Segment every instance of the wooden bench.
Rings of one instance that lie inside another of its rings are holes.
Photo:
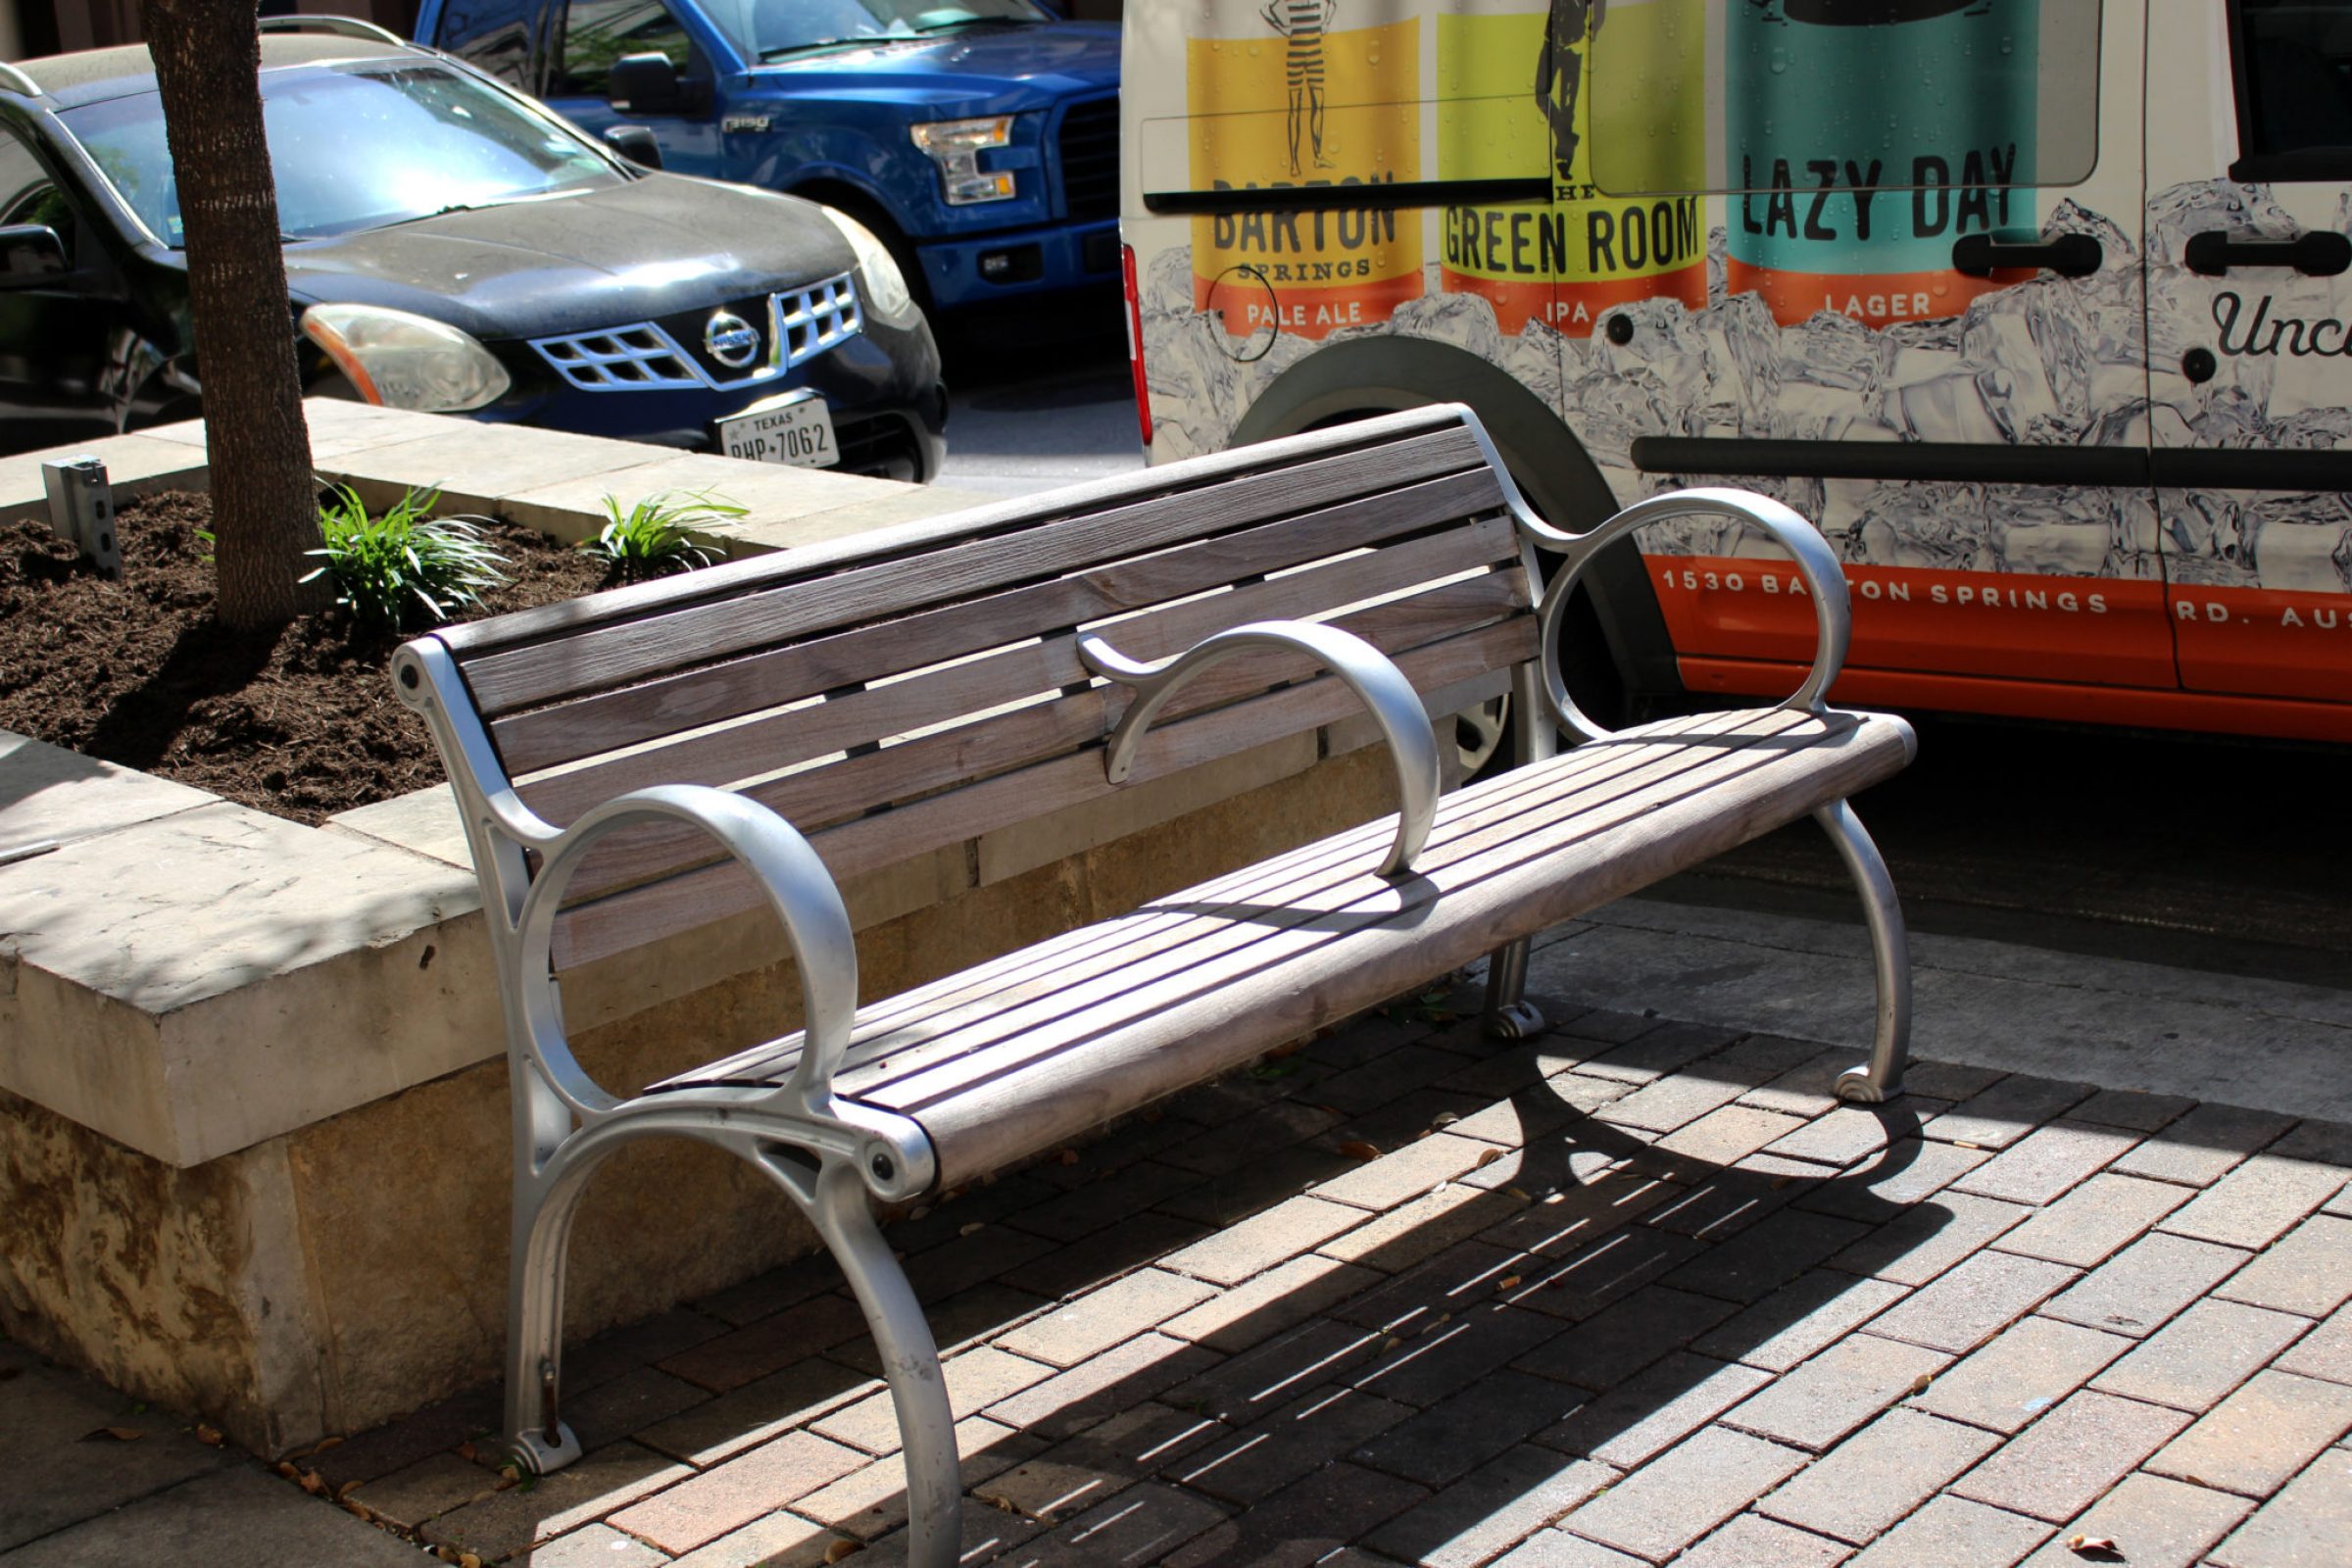
[[[507,1438],[516,1458],[544,1473],[579,1453],[557,1408],[564,1238],[587,1178],[606,1154],[638,1136],[688,1135],[733,1150],[784,1187],[839,1259],[880,1348],[903,1435],[915,1563],[952,1562],[959,1493],[952,1417],[930,1330],[873,1217],[874,1200],[902,1205],[1007,1166],[1492,953],[1488,1022],[1506,1037],[1540,1025],[1521,998],[1529,936],[1809,812],[1831,831],[1861,891],[1876,949],[1880,1023],[1871,1058],[1839,1083],[1850,1099],[1883,1099],[1900,1077],[1910,1009],[1903,932],[1889,880],[1845,798],[1908,762],[1909,726],[1823,705],[1846,645],[1846,589],[1834,553],[1788,508],[1733,490],[1656,497],[1575,538],[1532,516],[1468,411],[1442,407],[1383,417],[806,550],[789,551],[416,638],[394,660],[398,694],[429,720],[447,761],[481,882],[509,1031],[515,1134]],[[834,882],[1301,733],[1329,752],[1387,740],[1401,810],[904,994],[859,1004],[852,928]],[[1779,708],[1678,718],[1608,735],[1573,708],[1549,650],[1570,583],[1595,551],[1643,523],[1690,513],[1732,514],[1788,550],[1819,611],[1819,656],[1800,691]],[[624,1096],[592,1082],[566,1045],[554,971],[764,905],[781,920],[802,983],[807,1028]],[[1430,719],[1507,691],[1521,715],[1517,766],[1441,797]],[[1562,754],[1543,711],[1585,741]]]

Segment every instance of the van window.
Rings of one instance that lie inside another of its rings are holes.
[[[1698,187],[1711,192],[1812,192],[2068,186],[2086,180],[2096,162],[2099,0],[1610,0],[1606,5],[1556,1],[1534,81],[1558,143],[1590,135],[1591,177],[1603,195],[1632,195],[1692,189],[1689,169],[1704,169]],[[1719,102],[1720,116],[1660,117],[1658,104]],[[1591,105],[1575,105],[1579,76],[1590,81]]]
[[[537,13],[542,10],[546,0],[453,0],[444,9],[438,32],[437,46],[524,92],[535,91],[532,65],[532,31]]]
[[[2234,7],[2234,48],[2241,159],[2231,172],[2239,178],[2340,178],[2352,171],[2352,0],[2240,0]]]

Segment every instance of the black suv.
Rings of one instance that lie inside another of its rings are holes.
[[[851,218],[805,200],[645,169],[468,66],[357,24],[319,24],[335,29],[265,33],[260,77],[292,298],[288,319],[312,392],[920,481],[938,471],[946,402],[934,337],[885,247]],[[0,66],[0,452],[71,443],[200,413],[179,211],[148,52],[119,47]]]

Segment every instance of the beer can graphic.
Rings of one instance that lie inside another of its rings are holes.
[[[1734,191],[1728,202],[1728,287],[1761,294],[1782,325],[1827,310],[1874,325],[1958,315],[1975,296],[2033,275],[2014,271],[1977,279],[1952,270],[1952,246],[1963,236],[2033,225],[2039,0],[1754,0],[1725,8],[1726,154]]]
[[[1547,175],[1554,191],[1549,205],[1449,206],[1441,212],[1441,282],[1446,291],[1475,293],[1493,302],[1501,331],[1517,335],[1531,319],[1544,321],[1567,336],[1587,336],[1610,307],[1642,299],[1673,296],[1694,310],[1706,304],[1706,236],[1700,202],[1705,167],[1705,31],[1703,0],[1539,0],[1528,10],[1440,11],[1436,19],[1439,178],[1446,181]],[[1592,74],[1638,66],[1647,84],[1639,125],[1593,125]],[[1622,165],[1634,177],[1623,188],[1681,194],[1606,196],[1593,183],[1595,134],[1612,139],[1612,173]]]
[[[1248,340],[1278,331],[1317,340],[1341,328],[1376,324],[1424,291],[1422,227],[1415,214],[1380,203],[1373,187],[1421,180],[1421,27],[1414,7],[1401,0],[1206,0],[1204,22],[1186,42],[1191,176],[1196,190],[1363,185],[1365,205],[1236,212],[1193,220],[1195,309],[1214,314],[1231,336]]]

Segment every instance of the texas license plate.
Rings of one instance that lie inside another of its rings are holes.
[[[718,421],[716,428],[719,448],[728,457],[751,461],[808,466],[831,466],[840,460],[828,405],[817,393],[805,390],[781,395],[754,405],[738,416]]]

